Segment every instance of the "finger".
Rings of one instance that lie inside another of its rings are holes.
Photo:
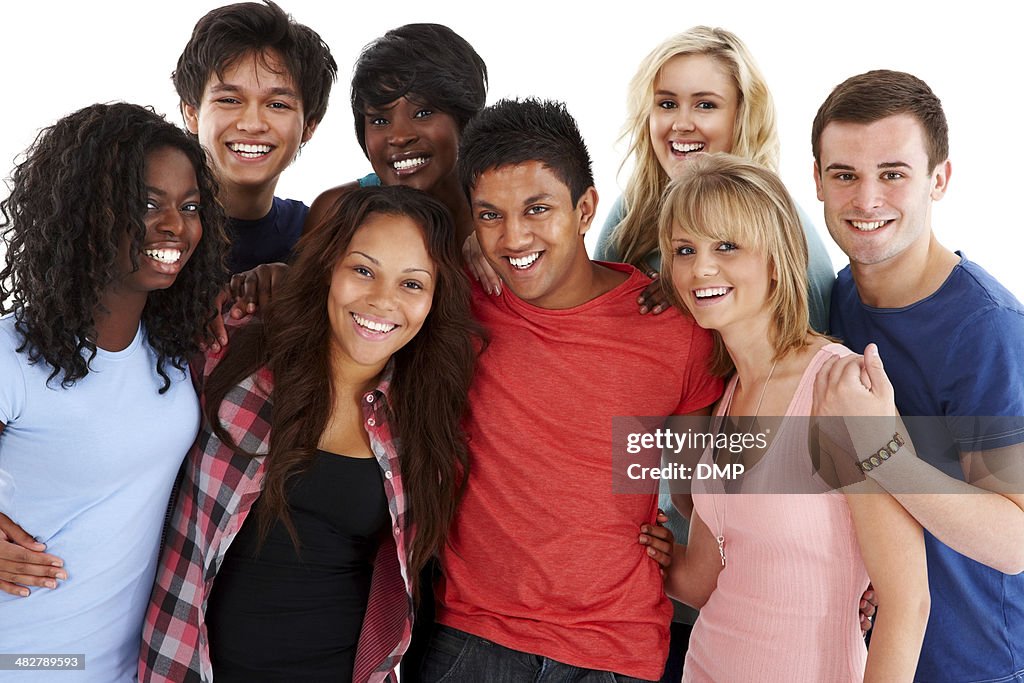
[[[491,292],[495,295],[500,295],[502,288],[501,279],[488,261],[481,256],[479,260],[481,273],[484,280],[489,283]]]
[[[274,269],[269,269],[265,276],[259,278],[257,283],[255,299],[251,307],[251,312],[255,313],[258,310],[263,310],[267,308],[272,300],[275,283]]]
[[[20,597],[28,597],[30,593],[28,589],[22,586],[0,579],[0,591],[6,592],[6,593]]]
[[[862,599],[860,603],[860,611],[862,618],[869,618],[875,615],[876,609],[875,605],[867,601]]]
[[[39,552],[45,550],[46,546],[25,531],[22,527],[5,515],[0,512],[0,540],[5,540],[29,550]]]
[[[63,560],[55,555],[29,549],[10,543],[0,543],[0,575],[24,573],[24,574],[54,576],[63,571]]]
[[[822,365],[816,375],[814,385],[814,399],[817,404],[824,401],[829,391],[831,385],[830,380],[830,375],[831,369],[837,360],[837,356],[830,356]]]
[[[657,315],[663,312],[669,308],[668,304],[662,303],[658,303],[660,304],[655,305],[653,309],[651,310],[652,314]]]
[[[0,579],[9,583],[21,586],[32,586],[53,589],[57,588],[58,584],[58,580],[62,580],[66,579],[66,573],[63,573],[59,576],[50,574],[42,575],[27,573],[10,572],[0,571]],[[53,570],[54,574],[59,570]]]
[[[658,508],[657,513],[656,520],[659,525],[666,523],[668,521],[668,517],[664,510]]]
[[[864,593],[863,598],[865,600],[875,607],[878,605],[877,598],[875,593],[869,585],[869,589]]]
[[[209,330],[216,339],[216,343],[212,345],[218,348],[211,348],[214,352],[218,351],[220,345],[225,345],[227,342],[227,333],[225,323],[223,318],[221,315],[217,315],[211,322],[209,326]]]
[[[656,525],[643,525],[641,528],[641,543],[648,544],[643,538],[645,536],[655,540],[665,541],[670,544],[674,543],[674,535],[670,529],[664,526]]]
[[[884,367],[876,344],[873,343],[868,345],[865,351],[865,364],[867,373],[873,389],[873,393],[888,398],[893,395],[893,388],[884,370]]]
[[[246,313],[255,313],[257,306],[257,301],[259,294],[260,278],[256,276],[254,272],[251,271],[245,274],[244,282],[242,286],[242,293],[241,298],[243,303],[242,308]]]

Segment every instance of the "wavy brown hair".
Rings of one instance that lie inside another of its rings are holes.
[[[95,104],[68,115],[40,133],[12,174],[10,196],[0,203],[0,235],[7,248],[5,263],[0,271],[0,315],[14,311],[16,328],[23,340],[17,352],[26,352],[31,362],[45,361],[52,369],[49,380],[59,377],[65,389],[90,373],[89,363],[96,353],[95,315],[105,290],[120,276],[117,259],[119,244],[126,233],[130,236],[132,266],[137,269],[140,251],[146,235],[145,217],[147,204],[145,173],[148,154],[165,146],[182,151],[192,163],[200,194],[203,237],[171,287],[149,293],[142,315],[148,341],[157,355],[157,369],[164,382],[161,393],[171,386],[166,365],[184,370],[186,360],[199,351],[200,341],[214,341],[206,326],[214,318],[215,298],[229,277],[223,259],[228,248],[223,211],[216,198],[217,186],[198,143],[152,110],[131,103]]]
[[[468,452],[461,424],[482,332],[471,315],[469,284],[461,268],[453,220],[447,208],[427,194],[401,186],[359,188],[340,197],[317,228],[306,232],[296,247],[293,265],[262,322],[257,320],[240,330],[231,341],[230,351],[207,380],[204,414],[219,439],[241,453],[246,453],[231,438],[217,417],[220,404],[230,389],[265,364],[273,374],[270,445],[260,511],[260,535],[264,539],[273,523],[279,518],[297,543],[286,500],[287,480],[309,468],[333,406],[329,346],[332,332],[326,310],[332,269],[346,251],[355,232],[374,214],[406,216],[422,227],[429,255],[436,265],[436,283],[431,309],[419,333],[392,356],[388,407],[393,436],[398,439],[400,468],[408,504],[408,522],[417,529],[408,551],[410,576],[416,581],[424,564],[442,548],[468,473]]]

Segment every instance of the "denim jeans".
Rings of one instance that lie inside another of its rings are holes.
[[[576,667],[537,655],[517,651],[453,628],[437,624],[427,647],[421,670],[421,682],[426,683],[456,682],[521,683],[642,683],[643,679],[634,678],[610,672]]]

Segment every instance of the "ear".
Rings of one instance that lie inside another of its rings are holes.
[[[319,121],[310,121],[306,123],[304,128],[300,144],[304,144],[309,141],[312,137],[318,125]]]
[[[198,135],[198,127],[199,109],[192,105],[185,103],[183,100],[180,104],[180,108],[185,124],[186,128],[191,134]]]
[[[594,187],[590,186],[581,196],[577,203],[576,209],[580,212],[579,235],[585,235],[589,229],[594,219],[598,202],[598,195]]]
[[[824,201],[822,182],[821,174],[818,162],[816,160],[813,165],[813,172],[816,190],[817,199],[820,201]]]
[[[946,192],[951,175],[951,164],[948,159],[936,165],[932,173],[931,189],[930,194],[933,201],[937,201],[941,199]]]

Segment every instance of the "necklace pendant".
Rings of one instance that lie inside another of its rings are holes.
[[[726,564],[726,558],[724,548],[725,539],[723,535],[719,535],[716,539],[718,544],[718,548],[720,553],[721,561],[723,568]]]

